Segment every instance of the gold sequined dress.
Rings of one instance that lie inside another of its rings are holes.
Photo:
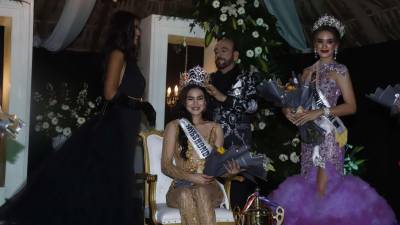
[[[176,180],[187,180],[189,174],[198,173],[202,173],[204,168],[205,160],[199,158],[192,145],[189,143],[186,160],[180,156],[179,145],[176,146],[174,152],[175,166],[172,161],[168,161],[164,156],[162,162],[165,173],[174,179],[170,187],[166,197],[167,205],[170,207],[179,208],[181,216],[181,225],[211,225],[216,224],[215,210],[213,209],[220,205],[223,199],[223,192],[215,180],[211,184],[203,185],[198,185],[198,184],[188,187],[175,187]],[[209,136],[204,139],[213,145],[216,137],[215,127],[213,127],[210,132]],[[177,127],[177,133],[180,131]]]

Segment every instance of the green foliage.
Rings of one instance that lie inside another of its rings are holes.
[[[355,146],[348,144],[346,144],[345,149],[344,168],[344,174],[346,175],[350,174],[355,175],[359,175],[363,170],[364,164],[365,166],[366,159],[359,159],[358,157],[358,153],[362,151],[364,148],[364,146]]]
[[[240,53],[240,61],[242,66],[247,69],[253,66],[266,75],[271,73],[270,66],[272,57],[270,52],[278,49],[282,49],[286,44],[277,32],[276,27],[276,18],[267,12],[262,0],[200,0],[196,2],[194,14],[193,15],[195,22],[206,31],[205,44],[207,46],[211,43],[214,38],[217,39],[226,36],[234,40]]]

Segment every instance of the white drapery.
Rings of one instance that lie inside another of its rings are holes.
[[[53,52],[61,50],[71,44],[80,33],[85,25],[94,7],[96,0],[66,0],[61,16],[54,29],[50,36],[45,40],[43,42],[35,38],[35,47],[43,47],[50,51],[54,51]]]

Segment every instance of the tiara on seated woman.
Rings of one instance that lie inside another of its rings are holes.
[[[209,75],[203,68],[199,66],[196,66],[192,68],[187,72],[183,73],[180,76],[180,87],[183,88],[189,85],[196,85],[204,87],[209,81]]]
[[[313,25],[312,30],[313,32],[317,30],[321,27],[323,26],[327,26],[335,28],[339,33],[341,39],[344,35],[345,31],[345,27],[339,20],[332,16],[328,15],[323,15],[325,16],[321,16]]]

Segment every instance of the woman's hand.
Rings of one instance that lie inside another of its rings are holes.
[[[300,126],[305,124],[306,123],[310,121],[314,121],[315,120],[322,115],[323,115],[323,110],[319,109],[315,110],[305,111],[300,113],[296,113],[294,122],[293,122],[296,126]]]
[[[227,171],[226,176],[233,176],[243,171],[244,171],[244,169],[240,169],[240,167],[239,163],[235,160],[229,160],[231,161],[227,161],[224,165],[224,166],[226,170]]]
[[[206,174],[194,173],[196,174],[191,174],[190,181],[196,184],[202,184],[202,185],[206,184],[210,184],[214,179],[214,177],[212,176],[204,175]]]
[[[285,116],[291,123],[295,124],[294,122],[296,118],[295,116],[294,109],[290,108],[284,108],[283,107],[282,112]]]

